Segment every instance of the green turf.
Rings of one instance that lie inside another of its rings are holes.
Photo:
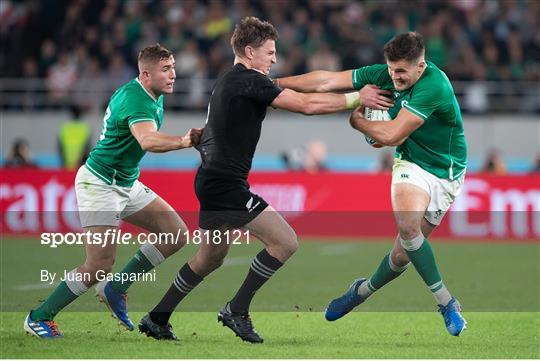
[[[45,342],[25,336],[21,326],[25,315],[53,290],[39,281],[40,268],[55,271],[70,270],[82,262],[84,254],[81,246],[68,246],[56,249],[47,248],[30,239],[3,239],[0,243],[0,280],[1,310],[0,345],[3,358],[539,358],[540,300],[539,244],[434,243],[434,249],[445,282],[462,303],[470,327],[461,338],[453,338],[446,333],[442,319],[436,312],[434,299],[413,268],[379,291],[356,312],[335,323],[325,322],[321,313],[328,301],[343,292],[355,277],[371,274],[392,244],[382,242],[339,243],[326,240],[302,242],[298,252],[255,297],[252,308],[255,325],[267,340],[262,346],[242,343],[228,330],[216,325],[216,313],[235,292],[245,275],[253,256],[262,248],[260,244],[233,246],[224,266],[206,279],[180,306],[172,321],[182,342],[178,344],[155,342],[135,333],[120,332],[90,291],[71,305],[56,318],[67,337],[57,342]],[[130,290],[130,314],[135,322],[163,296],[178,269],[197,249],[192,246],[181,251],[159,267],[156,282],[137,283]],[[119,249],[115,270],[119,269],[135,251],[136,247],[124,246]]]
[[[261,346],[243,343],[229,330],[216,323],[216,313],[203,312],[181,313],[175,315],[172,322],[181,341],[177,343],[148,339],[140,334],[121,331],[107,313],[83,313],[67,312],[57,318],[66,336],[62,340],[46,341],[25,335],[21,327],[24,313],[3,313],[0,334],[2,346],[2,358],[431,358],[539,358],[539,336],[540,318],[538,313],[489,313],[477,312],[464,314],[469,322],[469,328],[459,337],[449,336],[443,326],[442,318],[435,313],[406,312],[402,313],[354,313],[335,323],[324,322],[322,313],[268,312],[253,314],[254,323],[266,340]],[[133,313],[133,318],[139,320],[143,313]]]
[[[434,249],[444,281],[451,292],[457,296],[467,311],[540,311],[540,244],[434,243]],[[301,243],[299,250],[259,293],[253,304],[253,311],[322,311],[329,300],[344,291],[357,276],[369,276],[375,269],[391,245],[383,242],[329,243],[309,241]],[[52,287],[40,282],[40,269],[46,269],[56,272],[72,269],[82,262],[84,254],[81,246],[66,246],[62,248],[52,249],[38,245],[36,240],[4,240],[0,242],[1,260],[1,310],[6,311],[26,311],[34,307],[51,292]],[[251,260],[262,248],[259,243],[249,245],[233,246],[223,267],[209,276],[187,299],[182,305],[183,310],[213,312],[221,308],[226,300],[231,298],[247,273]],[[405,274],[382,289],[363,307],[367,311],[431,311],[435,309],[434,300],[419,276],[411,267]],[[182,250],[159,266],[156,276],[156,282],[136,283],[130,290],[130,310],[135,311],[146,311],[158,301],[170,285],[179,267],[197,251],[194,245]],[[81,311],[102,311],[101,307],[94,301],[93,292],[89,292],[70,306],[68,310]],[[115,270],[119,270],[137,249],[130,246],[119,247]]]

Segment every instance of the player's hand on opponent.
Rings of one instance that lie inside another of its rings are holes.
[[[360,119],[365,119],[364,115],[366,106],[365,105],[361,105],[353,110],[349,119],[349,124],[350,124],[352,128],[359,130],[358,127],[356,120]]]
[[[193,146],[197,146],[200,142],[204,129],[205,128],[194,128],[190,129],[193,130],[195,135],[195,137],[193,142]]]
[[[360,98],[363,106],[370,108],[382,110],[387,110],[395,104],[391,98],[392,92],[388,90],[384,90],[372,84],[368,84],[362,88],[359,92]]]
[[[365,115],[365,108],[368,106],[362,105],[353,110],[350,118],[353,119],[361,118],[365,119],[364,113]]]
[[[202,128],[190,128],[182,140],[182,148],[187,148],[192,147],[196,145],[200,142],[200,140],[202,133]]]

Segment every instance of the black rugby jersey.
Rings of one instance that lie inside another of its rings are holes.
[[[243,64],[236,64],[218,79],[214,87],[210,100],[207,120],[201,141],[197,148],[201,155],[201,170],[214,171],[236,178],[247,179],[256,147],[260,137],[262,122],[266,115],[267,108],[282,91],[266,76],[254,70],[248,69]]]

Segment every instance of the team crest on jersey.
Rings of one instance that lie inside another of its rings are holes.
[[[260,201],[259,201],[254,205],[253,206],[254,199],[252,196],[246,204],[246,207],[248,211],[248,213],[252,212],[260,203]]]

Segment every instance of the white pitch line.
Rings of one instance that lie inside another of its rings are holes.
[[[248,257],[228,257],[230,258],[225,258],[223,265],[224,266],[230,266],[247,265],[251,263],[252,262],[252,258]]]
[[[19,291],[29,291],[43,289],[52,288],[56,287],[59,283],[60,282],[55,282],[51,284],[47,282],[39,282],[41,283],[28,284],[13,286],[13,289]]]

